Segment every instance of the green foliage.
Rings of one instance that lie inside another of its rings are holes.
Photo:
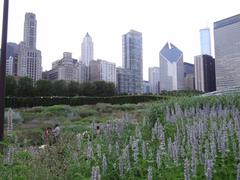
[[[34,91],[33,82],[31,78],[25,77],[23,77],[18,80],[17,91],[17,96],[22,97],[32,97],[34,95]]]
[[[35,84],[35,95],[38,96],[50,96],[54,93],[52,92],[53,90],[53,86],[51,81],[43,80],[38,80]]]
[[[68,85],[68,96],[73,97],[73,96],[77,96],[79,93],[79,83],[77,82],[71,81]]]
[[[96,93],[96,85],[92,83],[86,82],[85,82],[81,84],[80,87],[80,93],[79,93],[80,95],[89,96],[97,96]]]
[[[67,96],[68,94],[68,89],[66,81],[60,80],[56,80],[58,81],[54,81],[53,84],[53,94],[56,96]]]
[[[7,97],[6,100],[6,106],[9,107],[15,108],[24,107],[45,106],[59,105],[60,104],[75,106],[84,105],[94,105],[98,103],[120,104],[136,104],[141,102],[145,102],[168,99],[166,97],[160,96],[154,96],[140,95],[136,96],[134,95],[130,95],[128,96],[123,96],[103,97],[71,97],[73,98],[67,97],[20,97],[22,98],[16,97]],[[129,105],[124,105],[126,106],[122,106],[120,107],[126,110],[127,110]]]
[[[6,96],[15,96],[16,93],[17,83],[14,77],[12,76],[6,76]]]

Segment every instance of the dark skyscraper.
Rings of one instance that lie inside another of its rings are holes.
[[[194,60],[195,66],[195,89],[204,92],[208,92],[215,91],[216,89],[216,85],[215,66],[215,62],[214,58],[211,57],[213,56],[205,55],[198,55],[200,56],[195,56]]]

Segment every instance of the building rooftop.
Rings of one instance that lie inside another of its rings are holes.
[[[214,22],[214,29],[216,29],[224,27],[235,23],[240,22],[240,14],[227,18],[221,20],[216,22]]]
[[[164,56],[167,59],[171,62],[177,62],[182,55],[183,54],[182,51],[181,51],[175,46],[171,43],[166,43],[165,45],[160,52],[160,55]]]

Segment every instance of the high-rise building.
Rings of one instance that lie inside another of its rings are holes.
[[[89,33],[87,33],[82,43],[81,57],[81,61],[84,63],[85,63],[86,66],[89,66],[90,61],[93,60],[94,56],[93,58],[93,44],[91,36],[90,37]]]
[[[195,85],[194,70],[194,65],[190,63],[184,62],[184,89],[187,90],[193,90],[195,89]]]
[[[214,32],[215,50],[215,54],[216,76],[216,84],[217,90],[222,90],[224,89],[233,87],[240,86],[240,31],[240,14],[234,16],[218,21],[214,23]]]
[[[134,73],[129,69],[119,68],[117,68],[117,89],[119,94],[135,94],[135,84],[132,82],[136,81]]]
[[[18,52],[18,45],[15,43],[10,42],[8,43],[7,44],[6,59],[6,75],[11,75],[11,76],[15,75],[15,67],[14,67],[16,59],[15,57],[17,56]]]
[[[143,81],[143,94],[149,94],[150,92],[150,85],[149,81]]]
[[[160,52],[160,90],[172,91],[175,90],[183,90],[184,88],[184,76],[183,57],[183,53],[175,46],[171,43],[166,43],[166,44],[162,49]]]
[[[107,61],[98,59],[97,61],[91,60],[89,66],[89,71],[90,81],[99,81],[114,82],[112,83],[116,84],[116,67],[115,63],[111,63]]]
[[[31,78],[35,81],[36,81],[42,78],[42,68],[41,66],[42,62],[41,51],[40,51],[36,49],[36,35],[37,23],[35,14],[31,13],[27,13],[25,14],[24,33],[24,41],[19,44],[18,55],[17,59],[18,59],[17,75],[22,77],[26,76]]]
[[[160,92],[160,68],[158,67],[153,67],[149,68],[149,80],[150,88],[150,92],[154,94],[159,94]]]
[[[13,57],[15,57],[18,53],[18,44],[10,42],[8,43],[7,44],[7,52],[6,57],[8,60],[10,56]]]
[[[99,59],[95,61],[94,60],[90,61],[89,68],[89,73],[90,81],[102,81],[111,82],[115,84],[116,84],[116,65],[117,64],[113,63],[103,60]]]
[[[32,13],[27,13],[25,14],[24,31],[24,42],[25,42],[27,47],[32,47],[30,48],[36,49],[36,44],[37,28],[37,24],[36,15]]]
[[[123,68],[130,72],[126,73],[129,74],[131,73],[134,78],[132,82],[131,83],[131,88],[126,88],[124,93],[135,94],[139,94],[143,93],[143,70],[142,51],[142,33],[132,30],[126,34],[122,37],[123,58],[122,60]],[[124,87],[120,85],[119,87]],[[122,72],[124,71],[120,71],[118,72]]]
[[[215,68],[215,61],[213,57],[208,55],[200,55],[194,57],[194,62],[195,68],[194,66],[195,76],[195,89],[199,91],[205,92],[209,92],[217,90],[216,89],[216,85]]]
[[[89,79],[87,79],[88,67],[81,61],[79,61],[77,66],[78,70],[78,82],[81,83],[85,82]]]
[[[78,60],[73,58],[72,57],[72,53],[68,52],[64,52],[63,54],[63,58],[55,61],[52,64],[52,69],[49,71],[43,73],[43,75],[44,79],[53,80],[59,80],[72,81],[76,81],[82,83],[82,82],[86,82],[86,76],[87,78],[86,70],[87,68],[85,64],[81,61],[78,62]]]
[[[74,81],[78,81],[78,63],[77,59],[73,59],[72,57],[72,53],[66,52],[63,53],[63,58],[52,63],[52,69],[49,73],[50,80],[57,80]]]
[[[12,76],[13,75],[13,71],[14,59],[11,55],[6,61],[6,75],[8,75]]]
[[[203,28],[205,29],[200,29],[200,38],[201,54],[203,54],[210,55],[211,57],[211,40],[210,29],[208,28]]]

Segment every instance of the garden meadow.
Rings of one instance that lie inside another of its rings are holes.
[[[0,157],[0,179],[90,179],[94,180],[105,179],[145,179],[149,180],[160,179],[205,179],[209,180],[214,179],[240,179],[240,95],[226,95],[224,96],[200,96],[169,98],[153,102],[117,105],[105,104],[78,106],[73,107],[65,105],[59,105],[44,107],[9,109],[6,114],[6,130],[7,138],[2,144],[4,148],[3,153]],[[61,140],[50,146],[42,146],[44,142],[42,135],[42,125],[48,126],[57,122],[61,126]]]

